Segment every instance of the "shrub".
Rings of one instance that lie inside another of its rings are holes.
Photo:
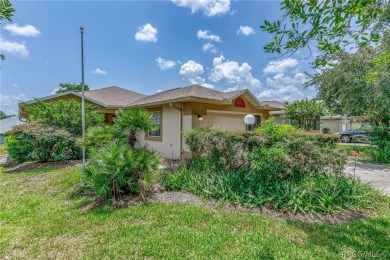
[[[71,133],[79,136],[82,134],[81,109],[81,103],[73,99],[69,100],[59,100],[55,102],[44,102],[37,100],[37,102],[32,104],[24,105],[23,108],[29,115],[29,120],[45,125],[60,128],[65,129]],[[96,112],[97,107],[89,104],[85,104],[85,112],[86,128],[93,126],[102,125],[104,124],[104,115]]]
[[[265,135],[270,136],[284,137],[290,134],[293,134],[297,132],[297,130],[294,126],[287,124],[280,124],[276,122],[275,121],[274,117],[270,117],[261,124],[261,126],[255,129],[255,132],[261,134]]]
[[[65,130],[33,123],[28,123],[26,124],[17,126],[12,130],[7,133],[6,139],[9,155],[17,162],[34,161],[36,160],[41,162],[56,161],[62,161],[70,159],[76,159],[80,158],[80,150],[76,145],[76,141],[75,137]]]
[[[153,122],[152,113],[147,111],[146,108],[140,106],[136,106],[123,110],[118,110],[116,113],[115,123],[115,127],[117,127],[119,131],[126,133],[128,136],[128,141],[132,148],[134,147],[136,142],[136,135],[144,131],[147,132],[154,130],[156,128]]]
[[[157,176],[157,168],[159,160],[159,156],[154,152],[148,151],[143,148],[133,149],[129,148],[126,143],[116,141],[104,145],[98,149],[94,149],[91,154],[89,164],[85,169],[83,177],[86,183],[94,187],[94,189],[98,196],[104,199],[117,199],[124,194],[139,194],[143,197],[148,189],[155,183]]]
[[[343,169],[346,162],[346,153],[334,149],[338,140],[337,136],[322,134],[318,132],[306,132],[285,127],[289,131],[278,131],[279,126],[271,121],[261,129],[247,133],[229,133],[218,130],[193,130],[187,136],[186,141],[194,152],[193,160],[186,166],[180,166],[176,172],[166,172],[162,175],[161,182],[168,190],[185,190],[206,198],[211,198],[251,207],[256,206],[295,212],[331,212],[342,209],[359,208],[367,208],[373,205],[379,196],[377,192],[367,185],[362,184],[359,180],[344,176]],[[245,167],[236,167],[239,161],[235,153],[246,153],[246,162]]]
[[[222,130],[210,129],[203,129],[199,130],[191,130],[186,133],[186,142],[189,146],[195,157],[207,158],[210,167],[218,169],[222,168],[227,170],[240,168],[246,165],[248,153],[259,147],[265,140],[263,137],[253,132],[241,132],[233,133]]]
[[[388,131],[384,131],[380,129],[376,128],[374,132],[373,142],[372,143],[371,156],[371,160],[372,162],[381,163],[390,163],[390,132]]]
[[[100,147],[112,142],[112,141],[116,141],[125,140],[126,138],[125,134],[113,126],[111,125],[105,125],[103,126],[97,126],[88,128],[86,132],[85,139],[85,147],[89,149],[96,148]],[[80,138],[79,141],[82,145],[82,141]]]

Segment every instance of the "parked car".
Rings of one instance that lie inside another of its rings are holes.
[[[350,130],[339,133],[341,142],[345,143],[356,142],[368,142],[372,139],[374,127],[370,126],[366,126],[358,129]]]

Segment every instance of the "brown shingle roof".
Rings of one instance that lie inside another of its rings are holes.
[[[261,101],[262,104],[269,105],[270,107],[282,109],[284,108],[284,104],[283,102],[275,101]]]
[[[89,98],[97,101],[107,106],[120,107],[136,101],[145,97],[145,95],[132,91],[115,86],[105,88],[87,91],[85,92],[85,96]]]
[[[211,89],[197,85],[191,85],[189,86],[172,89],[165,91],[149,96],[147,96],[137,101],[132,103],[128,103],[128,106],[139,105],[143,105],[155,103],[168,101],[183,98],[187,98],[191,97],[209,99],[217,100],[222,101],[226,99],[230,99],[234,97],[243,91],[241,90],[229,92],[223,92]]]

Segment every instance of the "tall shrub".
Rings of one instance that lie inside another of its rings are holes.
[[[53,102],[45,102],[37,100],[36,103],[24,105],[23,108],[29,115],[29,120],[45,125],[65,129],[71,133],[80,136],[82,133],[81,103],[73,99],[69,100],[60,100]],[[86,103],[85,108],[85,112],[86,128],[104,124],[104,115],[96,112],[97,107]]]
[[[46,162],[51,161],[62,161],[70,159],[76,159],[80,158],[80,150],[76,143],[76,138],[66,130],[52,127],[44,126],[40,124],[32,123],[29,123],[17,126],[6,134],[6,141],[8,148],[9,155],[17,162],[34,161]]]

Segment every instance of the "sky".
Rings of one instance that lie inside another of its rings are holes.
[[[12,1],[15,12],[11,22],[2,20],[0,34],[0,50],[7,58],[1,62],[0,110],[8,114],[17,114],[18,102],[51,95],[58,88],[60,83],[81,83],[81,45],[80,26],[84,26],[84,51],[85,83],[92,89],[115,86],[150,95],[161,91],[193,84],[198,84],[221,91],[228,91],[247,88],[260,100],[294,101],[315,96],[315,89],[305,89],[302,84],[306,79],[305,72],[311,73],[310,60],[303,59],[302,54],[298,53],[286,59],[265,52],[262,47],[272,39],[272,35],[262,31],[259,26],[266,20],[275,21],[281,17],[280,2],[273,1],[183,0],[164,1]]]

